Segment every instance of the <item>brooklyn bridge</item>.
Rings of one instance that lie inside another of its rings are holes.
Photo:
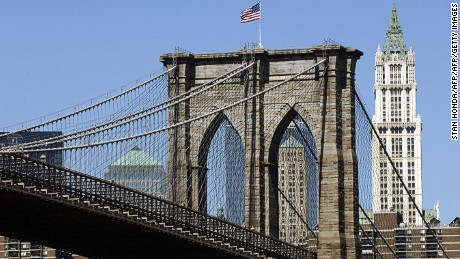
[[[321,45],[304,49],[268,50],[251,46],[229,53],[195,54],[179,48],[159,58],[164,66],[163,72],[139,79],[125,89],[92,99],[70,110],[47,116],[16,129],[10,129],[0,134],[3,145],[0,150],[0,234],[32,241],[92,258],[400,258],[406,257],[381,227],[397,225],[390,216],[372,215],[372,149],[391,165],[390,171],[422,218],[422,210],[417,205],[373,124],[356,90],[355,67],[363,52],[326,41]],[[423,221],[427,237],[431,238],[437,256],[449,257],[443,244],[428,222]]]

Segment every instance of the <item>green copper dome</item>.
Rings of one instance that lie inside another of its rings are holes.
[[[404,42],[402,30],[400,26],[397,12],[395,4],[393,5],[392,14],[391,12],[390,23],[386,35],[386,39],[384,49],[384,56],[385,60],[392,60],[392,54],[396,53],[399,57],[398,60],[405,60],[407,55],[406,46]]]
[[[134,148],[118,159],[109,166],[156,166],[161,165],[161,163],[142,150],[138,147],[134,147]]]
[[[294,134],[291,134],[288,139],[283,142],[280,146],[280,148],[302,148],[304,147],[301,142],[296,139],[293,135]]]

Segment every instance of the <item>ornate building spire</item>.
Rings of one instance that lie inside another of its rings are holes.
[[[393,6],[390,21],[386,35],[386,39],[384,49],[384,56],[386,61],[393,60],[405,60],[407,52],[405,43],[404,42],[402,30],[400,26],[397,12],[395,4]]]
[[[374,84],[375,102],[375,114],[373,118],[373,124],[378,130],[383,142],[392,158],[393,164],[384,157],[380,144],[375,138],[373,142],[372,156],[373,162],[373,213],[380,213],[395,210],[402,214],[404,222],[410,226],[418,226],[422,225],[422,219],[399,180],[395,176],[392,166],[398,170],[416,203],[419,208],[423,208],[422,172],[421,133],[422,129],[420,116],[417,115],[416,104],[417,100],[416,96],[417,86],[415,79],[415,54],[411,47],[407,51],[395,6],[393,4],[383,52],[378,47],[375,56],[375,80]]]

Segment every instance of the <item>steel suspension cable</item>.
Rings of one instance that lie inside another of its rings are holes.
[[[96,126],[88,129],[84,129],[76,132],[58,136],[53,138],[49,138],[44,141],[38,141],[25,143],[20,145],[21,148],[29,148],[58,143],[64,141],[68,141],[79,138],[99,133],[105,131],[142,119],[171,107],[206,91],[227,80],[235,75],[244,71],[254,64],[254,62],[246,66],[242,65],[224,75],[212,80],[189,91],[174,97],[169,100],[153,106],[142,111],[117,119]],[[15,146],[10,146],[0,152],[8,152],[9,149],[14,151],[17,147]],[[116,121],[121,121],[117,124],[110,125]],[[122,121],[121,120],[127,119],[126,121]],[[156,108],[158,109],[151,111]]]
[[[41,152],[46,150],[51,151],[64,150],[76,148],[82,148],[94,146],[98,146],[107,144],[115,142],[119,142],[135,138],[137,138],[157,133],[165,131],[199,120],[210,116],[231,108],[242,103],[244,103],[261,95],[273,90],[298,77],[308,71],[325,62],[325,58],[315,64],[283,81],[271,87],[256,93],[233,103],[217,109],[213,111],[197,117],[193,118],[171,125],[165,127],[150,131],[126,137],[108,141],[105,141],[83,145],[71,146],[59,148],[44,149],[32,150],[35,152]]]
[[[60,117],[53,119],[49,121],[45,122],[29,127],[16,131],[3,134],[0,135],[0,137],[27,131],[44,126],[48,124],[54,123],[64,119],[68,118],[96,107],[111,101],[112,100],[116,99],[136,90],[137,89],[151,82],[175,69],[177,67],[173,67],[152,78],[147,80],[133,87],[118,94],[84,108]]]

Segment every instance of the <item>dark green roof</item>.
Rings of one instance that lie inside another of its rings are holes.
[[[139,148],[138,147],[134,147],[134,148],[125,154],[110,165],[111,166],[156,166],[161,165],[161,163]]]
[[[291,134],[288,139],[283,142],[280,146],[280,148],[295,148],[299,147],[303,148],[304,147],[300,141],[299,141]]]
[[[392,14],[391,12],[390,23],[386,35],[386,39],[384,49],[384,54],[385,60],[391,60],[392,53],[399,53],[399,60],[405,60],[407,52],[405,43],[404,42],[402,30],[400,26],[397,12],[395,4],[393,5]]]
[[[432,218],[436,218],[437,216],[437,211],[435,210],[429,209],[431,210],[425,210],[424,213],[424,217],[427,222],[431,221]]]

